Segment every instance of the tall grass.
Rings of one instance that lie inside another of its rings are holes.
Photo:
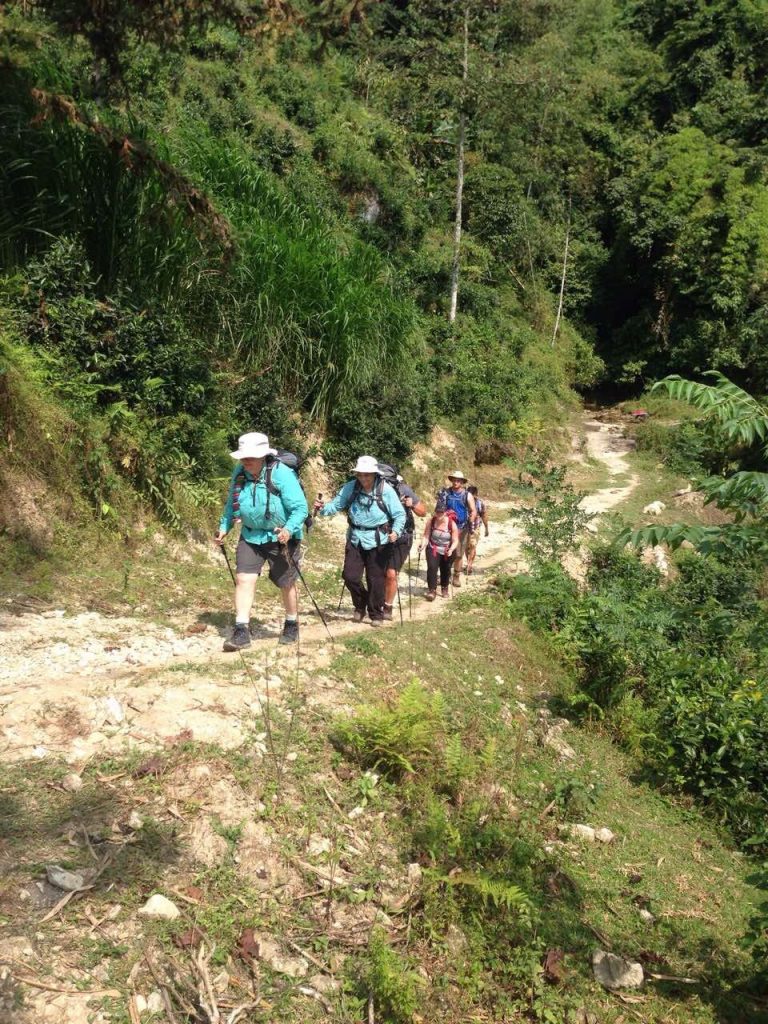
[[[191,118],[177,127],[171,142],[153,143],[158,156],[173,163],[227,218],[234,233],[234,254],[223,251],[171,191],[167,180],[148,162],[129,165],[119,149],[81,124],[51,119],[35,124],[35,107],[29,96],[29,79],[7,73],[15,85],[0,109],[0,270],[20,266],[61,234],[81,238],[102,294],[130,294],[137,306],[173,306],[197,336],[210,338],[212,356],[224,366],[236,361],[244,372],[270,372],[279,388],[312,415],[326,418],[336,401],[367,392],[380,374],[403,364],[413,352],[418,320],[413,302],[397,294],[392,270],[382,255],[350,234],[344,234],[290,199],[275,176],[259,168],[241,140],[215,138],[199,120]],[[121,122],[113,115],[112,132],[141,137],[139,125]]]

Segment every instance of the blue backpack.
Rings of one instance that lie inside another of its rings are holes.
[[[464,489],[460,492],[455,492],[450,488],[443,488],[438,495],[438,500],[445,504],[446,510],[453,511],[455,515],[456,524],[460,531],[466,526],[469,515],[468,491]]]

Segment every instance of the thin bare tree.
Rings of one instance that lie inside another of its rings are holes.
[[[464,178],[464,152],[466,123],[465,108],[466,86],[468,74],[469,26],[469,6],[467,2],[464,13],[463,36],[462,79],[460,99],[460,112],[457,145],[457,167],[456,200],[453,246],[453,258],[451,274],[449,322],[453,323],[456,317],[457,307],[460,263],[460,251],[462,228],[462,209]]]
[[[561,319],[564,297],[569,249],[571,218],[571,199],[569,196],[568,213],[566,225],[563,264],[557,313],[552,338],[552,345],[554,348]]]

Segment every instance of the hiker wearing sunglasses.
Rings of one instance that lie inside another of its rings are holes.
[[[353,470],[355,477],[346,483],[332,500],[324,504],[319,501],[314,502],[315,515],[330,516],[342,511],[347,513],[348,527],[342,578],[352,597],[354,607],[353,620],[361,623],[368,613],[372,626],[380,626],[384,620],[386,573],[392,561],[393,546],[403,534],[406,520],[405,511],[395,491],[381,476],[376,459],[370,456],[360,456]]]
[[[237,450],[230,453],[235,462],[226,502],[214,543],[222,547],[227,534],[238,521],[242,528],[236,551],[235,627],[232,636],[224,644],[224,651],[234,652],[250,645],[250,618],[257,581],[265,564],[269,564],[269,579],[280,589],[285,613],[285,620],[279,642],[284,645],[298,641],[298,622],[297,567],[308,505],[296,472],[279,460],[277,450],[271,447],[265,434],[254,432],[240,436]]]

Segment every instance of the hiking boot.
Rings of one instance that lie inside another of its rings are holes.
[[[375,628],[383,626],[385,620],[381,619],[372,619],[371,622],[371,626]]]
[[[425,599],[430,602],[435,600],[436,596],[436,591],[430,589],[425,596]]]
[[[384,604],[382,612],[383,619],[388,621],[392,621],[393,617],[393,606],[391,605]]]
[[[283,630],[278,642],[280,644],[290,644],[298,642],[299,632],[299,626],[298,621],[286,621],[284,623]]]
[[[461,587],[461,577],[458,573],[454,573],[452,582],[454,587]]]
[[[223,649],[226,652],[236,652],[251,645],[251,639],[249,626],[244,624],[236,624],[231,638],[224,642]]]
[[[449,596],[449,589],[448,587],[444,587],[442,588],[441,589],[441,597],[446,598],[450,597]]]
[[[363,621],[365,617],[365,611],[361,610],[355,609],[352,615],[352,622],[359,623]]]

